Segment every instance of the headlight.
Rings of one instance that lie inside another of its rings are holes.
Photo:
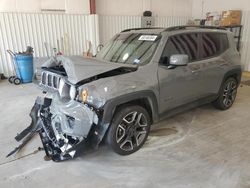
[[[102,96],[102,95],[97,92],[98,91],[94,89],[96,88],[90,87],[86,88],[86,87],[84,88],[80,88],[79,91],[79,96],[78,94],[79,98],[77,99],[83,103],[89,104],[90,105],[96,108],[99,108],[104,105],[105,101],[105,100]]]
[[[67,83],[62,79],[60,81],[58,90],[60,98],[64,100],[74,100],[76,95],[76,90],[74,86]]]
[[[88,91],[87,90],[83,90],[81,94],[82,98],[82,100],[84,103],[87,102],[88,96]]]

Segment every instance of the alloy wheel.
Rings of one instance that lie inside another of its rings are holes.
[[[141,112],[133,111],[124,116],[122,120],[118,126],[116,132],[116,141],[120,148],[125,151],[131,151],[138,147],[142,144],[144,140],[147,135],[148,129],[148,124],[146,116],[142,113]]]
[[[233,80],[232,80],[226,84],[223,94],[223,103],[226,107],[230,107],[234,102],[236,97],[237,91],[237,83]]]

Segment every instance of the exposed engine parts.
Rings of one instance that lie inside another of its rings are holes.
[[[14,150],[7,155],[7,157],[17,152],[23,148],[31,139],[37,132],[40,136],[46,155],[55,161],[60,161],[70,159],[76,156],[79,151],[80,146],[85,145],[83,144],[88,142],[86,140],[91,133],[90,129],[94,123],[95,118],[97,118],[96,114],[85,105],[79,106],[71,104],[67,106],[67,111],[74,111],[73,116],[75,117],[62,113],[63,109],[60,107],[60,103],[56,100],[52,100],[48,98],[41,99],[43,98],[38,97],[31,111],[30,115],[32,119],[31,125],[15,137],[17,141],[23,140],[22,144]],[[88,122],[88,124],[82,124],[81,121]],[[60,110],[55,107],[56,105]],[[53,104],[57,101],[57,104]],[[89,113],[84,113],[87,111]]]

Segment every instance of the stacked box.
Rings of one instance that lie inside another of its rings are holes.
[[[240,25],[241,23],[242,11],[240,10],[230,10],[228,11],[223,11],[222,13],[221,26],[231,26]]]

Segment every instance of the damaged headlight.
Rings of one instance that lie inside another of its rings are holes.
[[[59,95],[62,100],[74,100],[76,95],[76,90],[75,86],[71,85],[67,83],[62,79],[60,79],[59,87],[58,89]]]
[[[104,105],[105,101],[105,99],[93,88],[87,88],[89,89],[83,88],[85,89],[81,88],[83,89],[79,89],[78,98],[79,101],[90,105],[96,108],[98,108]]]
[[[88,99],[88,91],[86,89],[82,91],[81,94],[82,98],[82,102],[86,103]]]

